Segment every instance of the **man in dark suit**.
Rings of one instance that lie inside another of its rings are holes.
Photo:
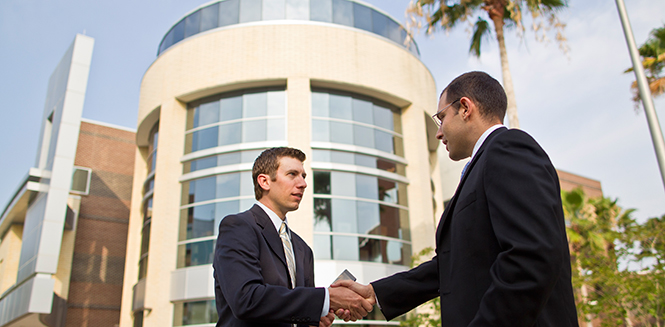
[[[307,185],[305,181],[306,174],[303,165],[305,154],[296,148],[270,148],[259,155],[254,164],[252,173],[257,204],[247,211],[238,214],[226,216],[221,222],[213,260],[216,305],[219,318],[217,326],[276,326],[309,325],[330,326],[334,318],[333,310],[345,319],[359,320],[372,310],[374,298],[367,300],[347,288],[314,288],[313,251],[299,236],[288,228],[287,212],[297,210]]]
[[[338,283],[343,286],[351,287],[365,296],[376,295],[380,307],[387,319],[392,319],[437,296],[441,299],[442,326],[578,326],[571,279],[571,267],[557,174],[546,153],[531,136],[521,130],[507,129],[501,124],[505,115],[507,101],[504,90],[496,80],[483,72],[471,72],[459,76],[448,85],[441,95],[438,110],[433,117],[439,126],[436,136],[445,145],[451,159],[455,161],[472,157],[465,168],[456,192],[441,217],[436,234],[436,253],[435,257],[413,269],[374,282],[367,286],[348,282]]]

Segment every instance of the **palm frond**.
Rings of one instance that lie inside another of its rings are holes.
[[[488,22],[480,17],[478,19],[474,25],[469,52],[475,56],[480,58],[482,39],[485,37],[489,37],[491,33],[490,27]]]

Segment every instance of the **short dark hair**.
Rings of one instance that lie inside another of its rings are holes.
[[[478,71],[473,71],[461,75],[454,79],[443,91],[441,95],[447,92],[446,101],[450,103],[463,97],[468,97],[478,106],[481,116],[488,118],[496,118],[503,122],[507,107],[507,99],[505,91],[498,81],[486,73]],[[459,110],[459,104],[452,106]]]
[[[306,155],[299,149],[287,147],[275,147],[263,151],[256,159],[254,163],[252,173],[255,195],[256,200],[261,200],[264,191],[258,183],[257,178],[260,174],[265,174],[269,175],[272,181],[276,180],[276,173],[279,167],[279,162],[282,157],[289,157],[297,159],[303,162],[306,160]]]

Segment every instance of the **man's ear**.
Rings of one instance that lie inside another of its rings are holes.
[[[460,100],[460,106],[458,110],[458,112],[464,120],[468,120],[470,116],[478,114],[477,113],[477,108],[472,100],[466,97],[462,97]]]
[[[259,174],[257,177],[257,181],[259,185],[263,190],[268,191],[270,190],[270,184],[271,180],[269,175],[265,174]]]

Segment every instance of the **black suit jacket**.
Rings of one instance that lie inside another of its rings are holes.
[[[436,234],[436,257],[413,269],[372,283],[386,319],[391,319],[408,311],[420,304],[437,296],[441,297],[442,326],[578,326],[571,281],[571,268],[557,173],[543,149],[527,134],[519,130],[500,128],[490,134],[472,160],[452,199],[441,217]]]
[[[311,325],[318,325],[323,307],[325,292],[324,288],[314,288],[313,254],[309,246],[295,233],[291,232],[292,241],[296,263],[296,288],[289,289],[290,278],[282,244],[280,237],[268,215],[257,204],[250,209],[241,213],[227,216],[221,221],[213,261],[216,305],[219,318],[217,326],[279,326],[288,327],[292,324]]]

